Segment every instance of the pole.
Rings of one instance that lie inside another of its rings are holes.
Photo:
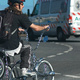
[[[35,5],[35,0],[33,0],[33,8]]]

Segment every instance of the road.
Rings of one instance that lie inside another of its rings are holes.
[[[49,61],[52,65],[56,74],[55,75],[55,80],[80,80],[80,38],[76,38],[72,36],[71,38],[70,36],[69,40],[68,38],[66,42],[58,42],[56,38],[49,38],[47,42],[41,42],[39,48],[34,52],[36,52],[36,56],[39,58],[43,57],[44,58]],[[37,39],[36,41],[32,41],[30,42],[33,48],[36,46],[37,42]],[[26,45],[25,41],[24,42]]]

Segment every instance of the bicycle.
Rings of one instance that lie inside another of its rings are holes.
[[[2,57],[0,57],[0,80],[27,80],[28,77],[30,77],[34,80],[54,80],[54,77],[55,73],[51,64],[46,60],[42,58],[38,59],[37,58],[34,52],[38,47],[41,41],[43,35],[45,31],[43,31],[39,39],[39,40],[35,49],[32,49],[31,62],[30,67],[30,71],[35,72],[35,74],[33,75],[29,75],[26,77],[27,76],[23,76],[19,75],[19,72],[17,68],[17,65],[20,64],[21,60],[19,60],[15,63],[14,64],[10,64],[10,60],[9,55],[5,54],[5,50],[3,49],[0,50],[0,53],[3,53]],[[27,36],[26,37],[28,42],[28,35],[26,31]],[[15,72],[16,70],[16,74]]]

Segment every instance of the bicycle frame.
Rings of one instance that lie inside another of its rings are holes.
[[[39,47],[39,44],[40,44],[43,35],[45,31],[45,30],[41,33],[41,36],[40,36],[38,43],[37,43],[36,48],[31,50],[32,51],[32,54],[31,54],[31,64],[30,64],[30,67],[29,67],[31,71],[35,71],[35,77],[36,77],[36,80],[38,80],[37,76],[38,74],[42,76],[44,76],[44,75],[47,76],[47,75],[50,75],[50,76],[54,74],[41,74],[37,72],[38,71],[38,65],[39,65],[39,63],[40,63],[45,60],[43,58],[37,59],[37,58],[34,52]],[[12,65],[11,70],[13,71],[15,67],[16,68],[17,76],[14,78],[19,79],[22,78],[22,76],[20,76],[16,66],[17,64],[20,64],[21,60],[18,60],[17,62]],[[8,60],[7,60],[7,56],[9,56],[9,55],[5,55],[6,56],[6,66],[8,66]],[[53,71],[53,69],[49,62],[45,61],[46,63],[48,63],[52,71]],[[26,32],[27,35],[26,37],[28,42],[28,33]],[[6,72],[6,73],[8,73]],[[14,59],[15,60],[15,59]],[[14,61],[15,62],[15,61]],[[18,76],[18,77],[17,77]]]

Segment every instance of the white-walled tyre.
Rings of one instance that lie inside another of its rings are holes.
[[[15,76],[14,73],[9,66],[5,66],[5,72],[2,78],[0,79],[3,80],[14,80]],[[6,71],[7,70],[9,71]]]
[[[0,58],[0,79],[3,75],[5,70],[5,66],[4,68],[5,65],[1,57]]]
[[[51,64],[47,61],[45,60],[41,61],[39,64],[38,63],[36,67],[37,75],[38,80],[54,80],[54,75],[51,76],[49,73],[54,71]]]

